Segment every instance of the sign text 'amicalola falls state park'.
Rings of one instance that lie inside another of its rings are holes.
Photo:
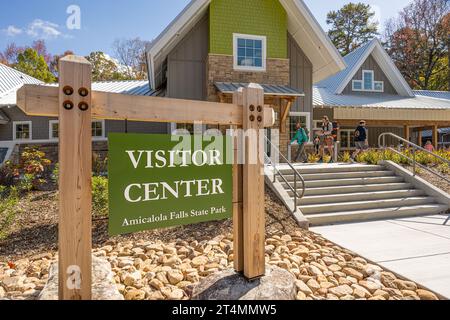
[[[202,136],[186,136],[131,134],[109,134],[109,192],[110,204],[109,231],[111,235],[125,234],[147,230],[232,218],[232,168],[231,161],[227,161],[227,151],[231,150],[229,140],[222,136],[211,136],[209,141]]]

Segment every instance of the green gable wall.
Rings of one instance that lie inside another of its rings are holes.
[[[233,55],[233,33],[237,33],[267,36],[267,58],[287,58],[287,15],[284,9],[278,0],[212,0],[210,7],[210,38],[209,51],[213,54],[220,54]]]

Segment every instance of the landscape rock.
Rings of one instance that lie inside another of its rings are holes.
[[[112,273],[111,266],[106,260],[99,258],[93,256],[92,265],[93,272],[92,297],[93,300],[124,300],[123,294],[121,295],[116,286],[114,280],[114,274]],[[51,265],[49,273],[49,278],[47,284],[41,292],[38,299],[41,300],[58,300],[58,263],[56,262]]]
[[[429,291],[421,289],[418,289],[417,292],[418,295],[421,300],[439,300],[439,298],[433,293]]]
[[[194,288],[192,298],[194,300],[295,300],[297,296],[297,292],[295,284],[295,279],[293,275],[287,271],[275,266],[266,266],[266,276],[254,281],[247,281],[242,275],[238,274],[233,270],[228,270],[214,274],[204,279]]]

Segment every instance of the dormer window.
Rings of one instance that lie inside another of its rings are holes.
[[[266,36],[260,36],[237,34],[233,34],[234,50],[234,70],[251,71],[266,71]]]
[[[361,80],[353,80],[352,83],[352,90],[354,91],[367,92],[384,92],[384,82],[382,81],[375,81],[374,72],[373,70],[363,70],[362,75],[363,73],[363,79]]]

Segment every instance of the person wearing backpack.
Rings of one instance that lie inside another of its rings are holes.
[[[360,120],[359,126],[355,129],[354,136],[355,141],[356,149],[352,156],[352,158],[353,162],[360,153],[368,148],[368,132],[366,127],[366,123],[363,119],[361,122]]]
[[[320,136],[321,142],[320,153],[321,159],[320,157],[319,163],[323,163],[324,159],[323,161],[325,150],[325,146],[327,146],[331,159],[329,163],[333,163],[334,145],[333,131],[334,129],[333,123],[329,120],[328,116],[324,116],[323,119],[323,123],[321,132]]]
[[[307,135],[305,129],[303,129],[301,123],[297,123],[296,126],[296,133],[294,137],[291,141],[291,145],[292,145],[296,142],[298,145],[298,149],[295,159],[294,157],[294,162],[298,162],[300,159],[303,163],[307,163],[308,157],[305,151],[305,145],[308,141],[309,140]]]

